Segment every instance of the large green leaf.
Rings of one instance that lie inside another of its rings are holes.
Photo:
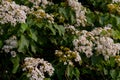
[[[63,35],[64,35],[65,30],[63,26],[61,25],[54,24],[54,27],[57,29],[60,36]]]
[[[25,23],[21,23],[21,30],[20,30],[23,34],[24,32],[28,27],[29,26]]]
[[[51,31],[53,35],[56,35],[56,30],[54,29],[52,24],[47,24],[46,27]]]
[[[19,52],[23,52],[28,51],[25,49],[28,49],[29,44],[29,40],[23,35],[21,35],[21,37],[18,43],[18,50]]]
[[[71,10],[70,12],[70,23],[73,24],[76,22],[75,17],[75,16],[72,12]]]
[[[61,34],[64,35],[65,32],[65,28],[61,25],[59,25],[59,29],[61,30]]]
[[[13,68],[12,73],[16,73],[19,67],[19,64],[20,60],[18,56],[14,57],[13,58],[12,56],[11,61],[13,64]]]
[[[41,29],[43,26],[44,28],[43,24],[44,23],[36,23],[36,26]]]
[[[59,8],[59,13],[63,15],[64,15],[64,16],[68,21],[68,14],[66,12],[65,8]]]
[[[74,68],[71,66],[67,66],[66,73],[68,78],[72,78],[74,74]]]
[[[114,57],[110,57],[110,61],[109,59],[110,63],[111,67],[117,66],[115,64],[116,62]]]
[[[58,78],[58,80],[64,80],[63,76],[64,76],[66,68],[65,64],[64,66],[63,63],[58,63],[60,64],[56,65],[55,70],[55,72]]]
[[[30,47],[31,45],[31,51],[35,53],[36,53],[36,46],[34,42],[31,42]]]
[[[108,75],[108,70],[105,68],[103,68],[103,71],[105,75]]]
[[[37,32],[31,29],[30,30],[29,37],[33,39],[35,41],[37,41]]]
[[[75,67],[73,72],[74,76],[78,79],[76,80],[79,80],[80,74],[80,72],[78,68],[76,67]]]
[[[117,80],[120,80],[120,70],[119,73],[117,77]]]
[[[117,71],[115,69],[111,69],[113,70],[110,70],[110,74],[113,79],[116,79],[117,75]]]

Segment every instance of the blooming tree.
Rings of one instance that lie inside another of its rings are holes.
[[[118,0],[61,0],[0,0],[0,64],[0,80],[89,80],[87,79],[94,80],[120,80],[120,22],[120,1]]]

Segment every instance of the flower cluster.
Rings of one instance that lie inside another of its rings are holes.
[[[35,11],[33,8],[33,11],[32,9],[30,13],[34,15],[39,19],[45,19],[49,21],[47,22],[54,23],[54,20],[53,15],[49,15],[48,13],[44,13],[46,12],[42,9],[39,9]]]
[[[75,10],[76,16],[77,25],[80,25],[85,26],[87,21],[85,14],[86,12],[85,6],[84,8],[80,2],[77,1],[79,0],[67,0],[69,6],[70,6]]]
[[[9,53],[10,52],[13,58],[14,57],[16,56],[16,53],[13,49],[17,47],[17,40],[16,36],[13,36],[9,38],[10,39],[5,40],[5,44],[2,49],[4,52]]]
[[[112,0],[113,3],[117,3],[120,2],[120,0]]]
[[[27,17],[26,18],[27,12],[27,11],[30,9],[25,6],[21,5],[21,6],[17,4],[13,1],[10,2],[10,1],[3,0],[0,4],[0,22],[1,24],[10,23],[15,26],[17,23],[17,22],[20,23],[25,23],[25,21]]]
[[[29,2],[33,3],[34,6],[39,6],[40,4],[45,5],[49,4],[48,3],[48,1],[46,0],[29,0]]]
[[[119,14],[120,16],[120,6],[119,5],[115,3],[112,3],[107,5],[108,9],[111,13]]]
[[[26,57],[24,60],[23,68],[24,66],[23,71],[27,71],[28,73],[28,75],[27,75],[30,79],[31,80],[44,80],[45,76],[45,74],[49,74],[47,75],[52,76],[53,72],[54,74],[54,69],[51,64],[46,61],[42,60],[44,59],[30,57]]]
[[[96,50],[99,54],[104,54],[102,55],[106,58],[104,59],[108,59],[110,55],[111,56],[115,56],[119,54],[120,48],[120,44],[118,43],[114,43],[113,39],[109,37],[100,37],[98,41],[97,39],[97,47],[95,48]]]
[[[93,44],[91,40],[88,40],[89,37],[93,38],[92,37],[92,35],[88,32],[85,30],[82,31],[78,34],[81,35],[77,38],[79,39],[74,39],[73,44],[75,46],[74,50],[78,50],[77,51],[85,53],[87,57],[89,57],[93,55],[92,50]]]
[[[85,53],[87,57],[91,57],[93,54],[93,50],[95,53],[95,50],[98,54],[102,54],[104,56],[105,60],[109,59],[110,56],[115,56],[119,53],[120,49],[120,44],[118,43],[114,43],[114,41],[111,37],[110,38],[112,29],[109,27],[105,27],[103,28],[96,28],[90,32],[89,32],[85,30],[84,30],[80,32],[79,32],[78,36],[79,35],[78,39],[74,39],[73,42],[73,46],[74,44],[75,48],[73,48],[81,53]]]
[[[61,46],[61,50],[57,50],[56,49],[55,54],[59,59],[59,61],[64,63],[64,65],[69,65],[73,66],[74,64],[72,63],[76,62],[81,63],[81,58],[78,52],[76,51],[72,51],[68,48],[64,47],[66,48],[62,47]]]
[[[79,31],[74,27],[76,26],[70,25],[65,25],[65,28],[66,32],[73,34],[75,34]]]

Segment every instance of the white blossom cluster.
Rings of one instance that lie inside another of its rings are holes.
[[[37,11],[31,10],[31,12],[29,12],[37,17],[37,18],[42,19],[43,18],[48,20],[48,22],[53,23],[54,23],[54,17],[53,19],[54,16],[47,13],[44,13],[46,12],[42,9],[38,9]]]
[[[114,43],[113,39],[109,37],[100,37],[97,41],[96,45],[97,43],[97,47],[95,48],[96,50],[99,54],[103,54],[103,55],[107,61],[108,58],[109,59],[110,56],[115,56],[119,54],[120,48],[120,44],[118,43]]]
[[[80,25],[85,26],[87,21],[85,14],[86,12],[85,6],[84,8],[80,2],[77,1],[79,0],[67,0],[69,6],[70,6],[75,10],[76,16],[77,25]]]
[[[79,54],[80,53],[76,51],[72,51],[68,49],[70,48],[64,48],[64,50],[57,50],[56,49],[55,54],[59,59],[59,61],[64,63],[64,65],[69,65],[73,66],[74,65],[74,61],[75,62],[81,63],[82,62],[81,58]]]
[[[30,57],[26,57],[24,60],[23,69],[23,71],[27,71],[28,73],[27,77],[31,78],[29,79],[32,80],[44,80],[45,76],[45,72],[46,73],[50,76],[52,76],[52,75],[54,72],[54,68],[52,66],[52,64],[51,64],[46,61],[44,61],[44,59]]]
[[[16,52],[12,49],[17,48],[17,40],[16,36],[13,36],[9,38],[10,39],[5,40],[5,44],[2,48],[3,51],[7,53],[9,53],[10,52],[13,58],[14,57],[16,56]]]
[[[75,34],[79,31],[74,27],[76,26],[70,25],[65,25],[65,28],[66,32],[73,34]]]
[[[75,47],[74,49],[80,52],[81,52],[85,53],[87,57],[89,57],[93,55],[92,51],[93,43],[92,41],[87,39],[87,38],[91,36],[92,39],[92,35],[88,32],[85,30],[82,31],[78,34],[81,35],[77,38],[79,39],[74,39],[73,44]]]
[[[114,43],[114,41],[111,37],[111,33],[112,29],[109,27],[106,27],[102,28],[96,28],[90,32],[89,32],[85,30],[82,30],[81,33],[80,31],[78,35],[79,35],[78,39],[74,39],[73,42],[73,46],[74,44],[75,48],[73,48],[81,53],[85,53],[87,57],[91,57],[93,54],[93,50],[95,53],[95,50],[98,54],[102,54],[104,56],[105,60],[109,59],[110,56],[115,56],[119,54],[120,48],[120,44],[118,43]]]
[[[112,0],[113,4],[114,3],[120,2],[120,0]]]
[[[27,11],[30,9],[25,6],[16,4],[14,1],[10,1],[2,0],[2,2],[0,4],[0,22],[1,24],[10,23],[15,26],[17,23],[25,23],[26,17],[27,19],[26,14],[27,16]]]
[[[34,6],[39,6],[41,3],[43,5],[47,5],[48,3],[48,1],[46,0],[30,0],[28,1],[34,4]]]

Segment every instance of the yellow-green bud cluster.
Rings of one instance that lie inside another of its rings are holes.
[[[74,63],[74,62],[78,62],[80,65],[81,61],[81,58],[78,52],[76,51],[71,51],[69,48],[65,47],[61,46],[63,47],[60,47],[60,50],[56,50],[55,53],[55,54],[59,59],[59,61],[64,63],[64,65],[72,65],[73,67]]]

